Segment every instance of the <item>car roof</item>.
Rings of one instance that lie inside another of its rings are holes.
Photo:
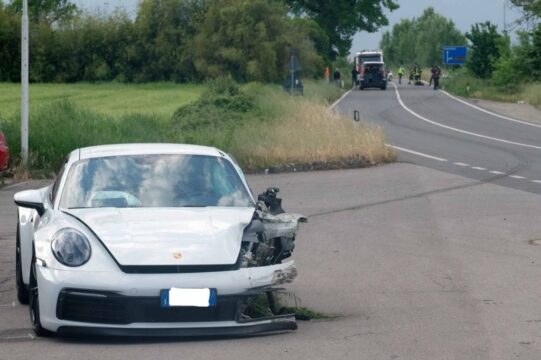
[[[137,143],[132,144],[126,144],[104,145],[81,148],[73,152],[72,155],[78,155],[78,159],[83,159],[112,156],[133,155],[166,154],[184,154],[195,155],[218,156],[225,156],[225,154],[215,148],[211,147],[195,145],[179,144],[149,143]]]

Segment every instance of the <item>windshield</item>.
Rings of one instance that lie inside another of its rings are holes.
[[[240,177],[229,161],[219,157],[192,155],[132,155],[86,159],[74,164],[71,168],[63,190],[60,206],[64,208],[134,207],[202,207],[211,206],[246,207],[254,205],[251,198]]]
[[[370,55],[363,55],[359,56],[361,62],[377,62],[382,61],[381,55],[379,54],[374,54]]]

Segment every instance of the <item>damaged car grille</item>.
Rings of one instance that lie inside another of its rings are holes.
[[[234,271],[240,269],[240,260],[236,264],[226,265],[146,265],[142,266],[136,265],[119,265],[120,269],[125,273],[134,274],[158,274],[181,273],[200,273],[211,272]]]
[[[163,323],[228,321],[235,320],[237,316],[238,302],[242,300],[240,296],[219,296],[216,306],[206,308],[190,307],[181,307],[161,308],[160,303],[160,297],[141,297],[120,295],[112,292],[92,291],[72,289],[64,289],[59,294],[56,311],[58,319],[90,323],[124,325],[135,323],[146,323],[159,322]]]

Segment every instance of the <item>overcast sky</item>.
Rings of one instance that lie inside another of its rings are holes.
[[[436,12],[452,20],[460,31],[465,32],[469,30],[472,24],[479,22],[490,21],[498,26],[500,30],[503,28],[504,16],[504,3],[509,5],[510,1],[505,0],[398,0],[399,8],[388,15],[390,26],[381,29],[379,32],[371,34],[364,32],[359,33],[355,36],[352,48],[352,53],[366,48],[369,49],[378,48],[383,32],[391,29],[393,24],[399,23],[401,19],[410,19],[414,17],[418,17],[422,14],[423,10],[430,6],[434,8]],[[506,23],[510,26],[512,22],[516,20],[518,16],[517,11],[506,5]]]
[[[409,19],[420,16],[427,7],[431,6],[440,14],[453,20],[460,31],[464,32],[469,30],[472,24],[489,20],[493,23],[497,24],[500,31],[503,27],[504,11],[504,3],[509,3],[509,0],[397,0],[401,8],[389,14],[389,18],[390,26],[382,29],[379,32],[371,34],[364,32],[359,33],[355,36],[352,48],[352,53],[364,49],[374,49],[379,47],[379,43],[383,32],[390,29],[392,25],[398,22],[402,19]],[[129,14],[135,15],[137,4],[139,0],[72,0],[77,5],[88,10],[94,11],[98,10],[108,12],[117,7],[125,8]],[[512,9],[507,6],[507,23],[510,24],[517,19],[518,14]]]

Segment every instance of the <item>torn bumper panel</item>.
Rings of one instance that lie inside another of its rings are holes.
[[[216,336],[250,336],[277,332],[292,331],[298,329],[293,315],[286,316],[277,316],[271,319],[246,322],[242,323],[236,322],[221,322],[204,324],[202,327],[200,323],[188,324],[183,327],[170,327],[165,324],[153,324],[156,326],[148,326],[148,324],[134,324],[128,327],[104,327],[82,326],[72,325],[62,326],[58,328],[58,334],[65,337],[86,335],[97,336],[110,336],[155,337],[193,337]]]
[[[267,318],[263,319],[247,319],[241,315],[241,306],[245,300],[254,295],[264,293],[286,282],[297,274],[293,260],[272,266],[239,269],[235,271],[210,273],[169,274],[125,274],[120,271],[113,273],[94,273],[71,271],[60,271],[37,265],[37,274],[40,287],[40,307],[42,324],[49,330],[57,331],[63,335],[86,333],[98,335],[159,336],[244,335],[276,331],[293,330],[297,327],[293,316]],[[174,287],[179,288],[212,288],[217,290],[218,298],[217,306],[205,308],[181,307],[161,308],[160,303],[160,291]]]

